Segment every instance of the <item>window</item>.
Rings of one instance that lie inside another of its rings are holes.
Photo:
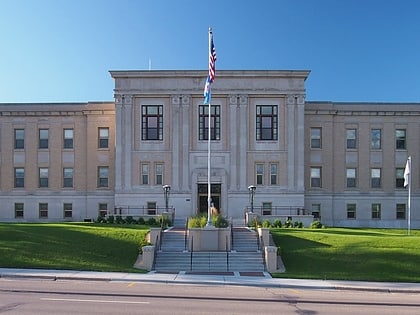
[[[48,149],[49,143],[49,129],[39,129],[39,149]]]
[[[346,132],[346,145],[347,149],[356,149],[357,139],[357,133],[356,129],[347,129]]]
[[[48,218],[48,203],[39,203],[39,218]]]
[[[109,175],[109,168],[106,166],[99,166],[98,169],[98,187],[108,187]]]
[[[24,204],[22,203],[16,203],[14,204],[15,218],[24,218]]]
[[[395,180],[396,186],[394,187],[399,188],[404,188],[404,183],[405,179],[404,178],[404,174],[405,168],[396,168],[396,178]]]
[[[377,203],[373,204],[372,205],[372,219],[381,219],[381,204]]]
[[[73,168],[63,168],[63,187],[66,188],[72,188],[73,186]]]
[[[163,140],[163,105],[143,105],[142,108],[142,140]]]
[[[310,134],[311,140],[311,148],[321,148],[321,128],[311,128],[310,130],[311,136]]]
[[[256,184],[259,185],[263,185],[264,181],[263,179],[264,175],[264,164],[256,164]]]
[[[270,184],[273,185],[277,185],[277,179],[278,165],[275,163],[271,163],[270,166]]]
[[[15,188],[23,188],[25,184],[24,180],[25,176],[25,172],[24,168],[15,168],[14,171],[15,172],[14,185]]]
[[[278,129],[277,124],[278,126],[277,106],[273,105],[258,105],[256,108],[257,111],[256,116],[256,140],[277,140],[278,136],[277,131]]]
[[[24,143],[25,133],[24,129],[15,129],[14,132],[14,148],[17,149],[24,149]]]
[[[156,215],[157,205],[157,203],[155,202],[147,202],[147,209],[148,215]]]
[[[148,185],[149,183],[149,164],[145,163],[142,163],[141,166],[141,184],[144,185]]]
[[[49,169],[47,168],[39,168],[39,187],[42,188],[47,188],[49,184],[48,178],[49,176]]]
[[[108,204],[106,203],[99,203],[98,209],[99,207],[98,212],[99,216],[104,217],[108,214]]]
[[[64,129],[63,132],[64,145],[64,149],[73,149],[74,143],[73,145],[74,135],[74,130],[72,129]]]
[[[381,149],[381,129],[371,129],[371,149]]]
[[[379,168],[372,168],[371,171],[371,188],[380,188],[381,186],[381,169]]]
[[[163,183],[163,164],[158,163],[156,164],[155,165],[155,184],[158,185],[162,185]]]
[[[272,213],[272,203],[270,202],[263,202],[262,205],[262,214],[265,215],[271,215]]]
[[[396,204],[396,219],[406,219],[406,204]]]
[[[356,204],[347,204],[347,219],[356,219]]]
[[[109,146],[109,128],[101,127],[102,128],[98,128],[98,147],[101,148],[108,148]]]
[[[312,204],[311,207],[311,211],[314,218],[315,219],[320,219],[321,205],[319,204]]]
[[[395,133],[396,141],[396,149],[399,150],[405,150],[406,148],[406,130],[404,129],[396,129]]]
[[[64,218],[72,218],[73,214],[72,216],[72,203],[65,203],[63,204]]]
[[[199,140],[208,140],[209,116],[209,105],[199,105]],[[220,140],[220,105],[211,106],[210,125],[210,132],[211,140]]]
[[[320,188],[321,186],[321,168],[319,167],[311,167],[310,172],[310,179],[311,187],[314,188]]]
[[[355,188],[356,186],[356,168],[347,168],[346,171],[346,180],[347,188]]]

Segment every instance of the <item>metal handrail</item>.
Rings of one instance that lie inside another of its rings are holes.
[[[246,207],[245,212],[251,212],[251,210],[255,213],[262,216],[267,215],[279,216],[302,215],[307,215],[312,214],[307,210],[303,208],[292,206],[273,206],[269,208],[268,208],[261,206],[257,206],[253,205],[252,210],[250,206]]]
[[[229,271],[229,257],[228,242],[228,237],[226,234],[226,261],[227,271]]]
[[[189,223],[188,219],[189,220],[187,217],[186,221],[184,233],[184,250],[187,251],[187,245],[188,229],[188,221]]]
[[[263,237],[261,235],[260,239],[261,238],[260,242],[262,247],[261,252],[262,253],[263,265],[264,271],[266,271],[266,263],[265,250]]]
[[[194,252],[193,247],[193,236],[191,239],[191,245],[190,260],[190,271],[192,271],[193,257],[193,250]]]

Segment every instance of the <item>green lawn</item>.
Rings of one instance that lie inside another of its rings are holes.
[[[281,249],[281,255],[286,268],[286,273],[273,275],[273,277],[348,280],[385,281],[412,282],[420,282],[420,230],[412,230],[409,237],[406,230],[374,229],[352,229],[338,228],[316,229],[284,229],[271,229],[274,241]]]
[[[137,272],[133,267],[137,257],[140,243],[148,231],[150,227],[138,225],[111,225],[87,223],[47,223],[43,224],[31,223],[16,224],[0,223],[0,267],[7,268],[33,268],[66,269],[100,271]]]

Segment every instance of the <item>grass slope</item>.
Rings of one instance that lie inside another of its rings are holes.
[[[137,258],[140,241],[144,238],[149,228],[145,226],[132,225],[134,226],[124,225],[118,226],[87,223],[52,223],[40,224],[36,223],[8,224],[0,224],[0,266],[6,268],[33,268],[66,269],[98,271],[107,271],[136,272],[132,267]]]
[[[410,237],[405,230],[373,229],[359,229],[330,228],[326,229],[272,229],[271,233],[276,244],[281,247],[281,255],[287,271],[283,274],[274,274],[274,277],[349,280],[384,281],[413,282],[420,282],[420,230],[411,231]]]

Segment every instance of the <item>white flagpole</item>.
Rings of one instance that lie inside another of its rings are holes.
[[[208,103],[208,171],[207,169],[208,175],[208,217],[206,226],[212,226],[211,209],[211,97]],[[209,42],[209,59],[212,52],[211,49],[212,34],[212,30],[213,29],[209,28],[209,34],[208,38]],[[211,89],[211,86],[208,88]],[[208,92],[211,93],[211,90]]]
[[[409,170],[408,177],[409,181],[408,184],[408,235],[410,235],[411,225],[411,175],[412,171],[411,166],[411,157],[408,157],[408,162],[407,160]]]

